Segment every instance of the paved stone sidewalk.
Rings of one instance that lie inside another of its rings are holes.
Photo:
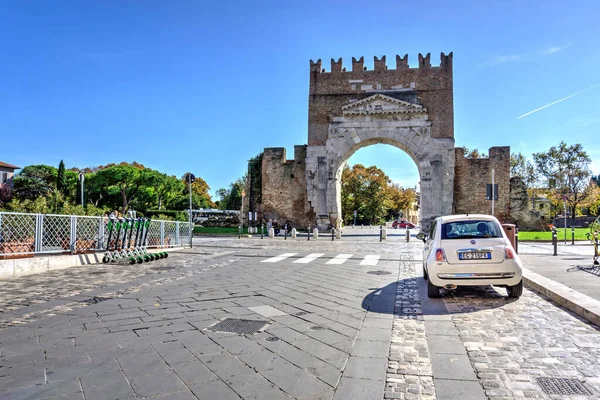
[[[154,263],[137,272],[113,265],[63,270],[67,289],[62,287],[60,274],[45,283],[38,277],[15,281],[7,296],[14,308],[3,313],[12,324],[17,317],[25,323],[0,330],[0,397],[11,399],[130,399],[137,398],[170,399],[392,399],[519,399],[534,398],[599,399],[600,387],[600,331],[528,289],[520,300],[508,300],[503,290],[487,287],[449,292],[441,299],[427,299],[421,272],[421,243],[395,239],[381,242],[375,236],[332,242],[325,240],[197,239],[195,247]],[[550,395],[542,390],[538,377],[575,378],[592,394],[578,397]],[[209,327],[226,318],[267,321],[268,325],[256,334],[235,334],[209,331]],[[284,253],[296,253],[276,263],[261,262]],[[341,254],[353,254],[342,263],[331,262]],[[78,279],[91,290],[76,292]],[[46,303],[33,304],[35,299],[51,299]]]
[[[289,262],[272,265],[260,263],[261,257],[247,257],[230,265],[156,285],[143,286],[141,290],[29,323],[0,331],[2,381],[0,391],[10,398],[128,398],[132,397],[181,398],[290,398],[307,399],[332,398],[336,389],[335,398],[356,398],[355,393],[365,393],[368,398],[382,398],[385,375],[385,359],[371,358],[369,349],[374,346],[388,352],[390,330],[378,327],[381,320],[391,321],[393,316],[367,312],[372,299],[369,288],[388,285],[397,278],[397,262],[386,256],[375,266],[358,266],[361,257],[351,259],[341,266],[303,266]],[[241,335],[206,331],[210,326],[226,317],[269,321],[269,325],[261,334]],[[389,275],[365,274],[370,270],[391,271]]]

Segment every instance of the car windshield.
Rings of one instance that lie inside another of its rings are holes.
[[[442,224],[441,239],[453,239],[476,238],[496,238],[502,236],[500,228],[496,222],[487,220],[464,220],[462,221],[454,221]]]

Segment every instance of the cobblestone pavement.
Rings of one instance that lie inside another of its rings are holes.
[[[129,399],[136,398],[171,399],[471,399],[595,399],[600,398],[600,331],[528,289],[519,300],[508,300],[503,290],[490,287],[445,292],[443,299],[426,299],[421,272],[421,242],[407,242],[401,237],[383,242],[369,236],[340,240],[226,239],[196,238],[194,248],[172,253],[169,258],[138,266],[112,265],[76,267],[47,274],[0,281],[3,327],[0,331],[0,399]],[[209,331],[209,327],[227,317],[265,321],[269,324],[256,334],[235,334]],[[541,389],[539,377],[577,379],[589,393],[581,396],[551,395]]]

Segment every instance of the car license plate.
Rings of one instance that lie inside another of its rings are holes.
[[[491,253],[489,252],[468,252],[464,253],[459,253],[459,259],[462,260],[483,259],[491,259]]]

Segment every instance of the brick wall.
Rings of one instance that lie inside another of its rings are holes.
[[[498,199],[495,203],[495,210],[494,215],[504,222],[507,218],[509,212],[510,198],[510,146],[490,147],[488,158],[466,159],[463,148],[455,148],[455,170],[453,211],[455,214],[476,213],[491,214],[492,201],[486,199],[486,185],[492,183],[492,169],[494,169],[494,181],[498,186]]]
[[[410,101],[410,97],[417,99],[418,103],[427,108],[427,112],[432,123],[431,136],[435,138],[454,138],[452,60],[452,53],[446,56],[442,52],[440,67],[431,67],[430,54],[424,57],[419,53],[419,68],[409,68],[407,54],[402,58],[396,55],[396,69],[387,69],[385,55],[380,59],[374,56],[374,70],[365,70],[363,56],[358,60],[353,58],[351,71],[342,71],[342,58],[337,61],[331,59],[331,72],[323,72],[321,60],[315,62],[311,61],[309,99],[309,145],[324,145],[327,139],[329,122],[332,117],[342,115],[341,107],[350,103],[351,99],[361,100],[376,93],[382,93],[388,96]]]

